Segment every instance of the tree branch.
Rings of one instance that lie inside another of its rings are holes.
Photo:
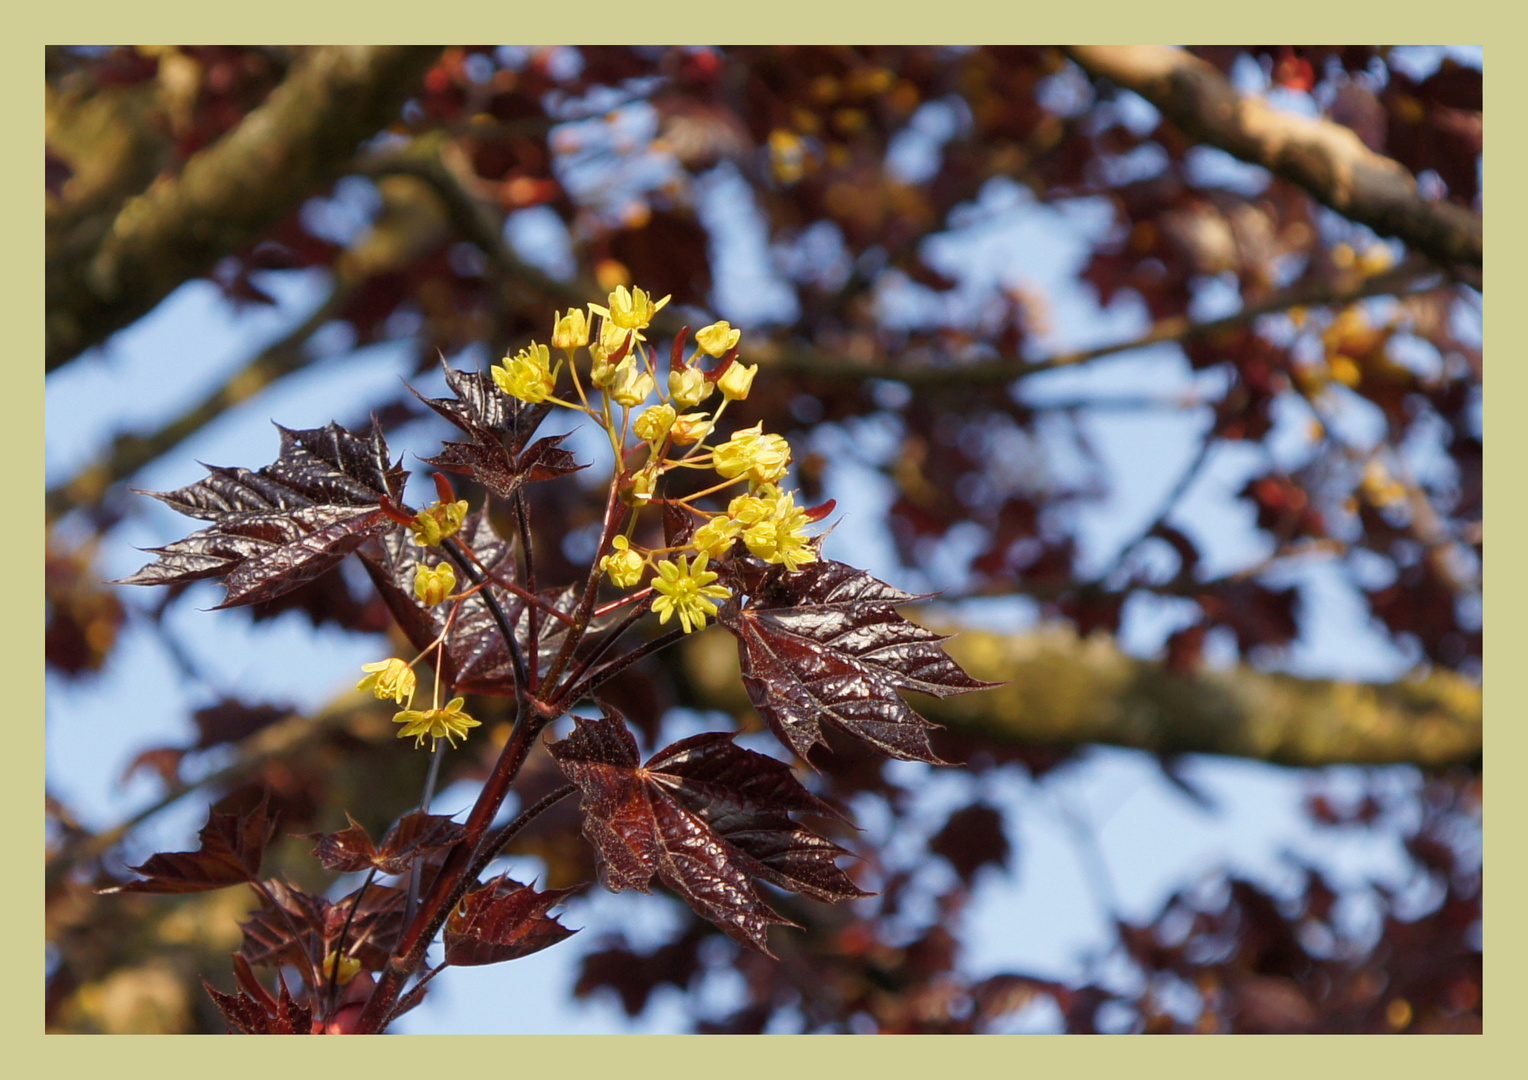
[[[359,144],[391,122],[417,82],[439,54],[439,48],[335,46],[311,49],[282,84],[232,132],[192,158],[178,177],[158,182],[123,207],[100,246],[84,259],[52,262],[47,266],[47,367],[50,371],[144,315],[184,281],[207,273],[220,258],[241,250],[294,209],[301,200],[340,175]]]
[[[1070,56],[1093,76],[1105,78],[1146,98],[1186,133],[1297,184],[1329,208],[1386,236],[1397,237],[1445,267],[1464,265],[1480,269],[1483,258],[1483,224],[1479,215],[1456,203],[1423,199],[1413,175],[1396,161],[1368,149],[1355,132],[1339,124],[1275,110],[1258,98],[1241,96],[1213,66],[1181,49],[1163,46],[1074,46],[1067,49]]]
[[[1467,679],[1445,672],[1386,685],[1336,682],[1265,673],[1247,667],[1185,675],[1125,655],[1102,637],[1079,641],[1070,631],[1058,629],[1013,636],[969,630],[948,642],[948,650],[975,678],[1006,683],[995,689],[942,700],[920,697],[915,706],[930,719],[955,730],[1007,742],[1063,746],[1098,743],[1129,747],[1161,754],[1204,753],[1248,758],[1288,766],[1408,763],[1427,767],[1478,761],[1482,751],[1481,691]],[[736,650],[725,634],[708,632],[694,636],[674,654],[698,706],[744,714],[751,706],[740,681]]]

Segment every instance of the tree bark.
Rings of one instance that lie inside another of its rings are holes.
[[[1411,172],[1395,161],[1370,150],[1351,129],[1338,124],[1276,110],[1257,98],[1240,95],[1213,66],[1180,49],[1163,46],[1069,46],[1068,54],[1093,76],[1105,78],[1146,98],[1184,132],[1301,186],[1327,207],[1386,236],[1396,237],[1445,267],[1483,266],[1483,225],[1480,216],[1458,204],[1424,199]]]
[[[1158,663],[1128,657],[1101,635],[1080,641],[1069,630],[1054,628],[1037,633],[1013,636],[966,630],[945,644],[949,652],[976,678],[1005,685],[941,700],[918,695],[912,704],[927,718],[955,730],[1004,742],[1063,747],[1100,743],[1164,754],[1200,753],[1234,756],[1299,767],[1409,763],[1427,768],[1478,761],[1482,751],[1481,688],[1448,671],[1386,685],[1305,679],[1248,668],[1177,674]],[[724,632],[708,631],[688,639],[676,660],[698,706],[745,714],[752,707],[741,684],[735,646]]]
[[[268,99],[228,134],[190,159],[178,176],[160,179],[121,209],[99,246],[79,257],[51,260],[47,268],[46,368],[49,372],[143,316],[182,283],[209,272],[219,259],[243,249],[317,191],[342,174],[358,146],[390,123],[441,50],[436,47],[369,47],[343,46],[313,48]]]

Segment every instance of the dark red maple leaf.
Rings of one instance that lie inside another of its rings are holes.
[[[527,441],[552,407],[548,403],[528,404],[501,392],[488,374],[458,371],[445,366],[445,378],[457,399],[429,399],[415,393],[430,408],[469,435],[469,443],[446,442],[439,456],[423,460],[447,471],[471,475],[493,494],[508,501],[524,483],[556,478],[581,468],[570,453],[559,446],[566,435],[549,436],[526,448]]]
[[[312,1034],[312,1012],[293,998],[279,972],[277,977],[278,991],[274,998],[255,978],[246,961],[236,954],[233,959],[235,975],[239,985],[236,993],[230,994],[217,990],[204,979],[202,985],[228,1021],[231,1032],[246,1034]]]
[[[791,811],[837,816],[836,812],[801,786],[783,762],[733,745],[731,733],[706,733],[673,744],[641,766],[636,744],[621,715],[605,705],[603,719],[578,718],[572,735],[547,747],[561,769],[580,788],[585,835],[597,849],[602,882],[613,891],[634,888],[645,893],[654,874],[686,900],[695,911],[741,943],[768,953],[766,935],[770,924],[792,925],[762,902],[751,879],[831,901],[865,896],[832,861],[845,850],[793,822]]]
[[[485,965],[524,957],[564,940],[576,932],[563,926],[545,912],[582,886],[539,892],[503,876],[468,893],[446,924],[444,935],[446,962],[458,966]]]
[[[364,828],[347,815],[350,825],[347,829],[331,834],[309,834],[303,838],[318,840],[313,853],[328,870],[344,873],[361,872],[374,868],[389,875],[400,875],[407,872],[415,856],[452,847],[465,833],[465,828],[447,816],[414,811],[402,818],[387,831],[380,846],[374,845]]]
[[[829,724],[897,758],[943,764],[928,745],[927,730],[938,726],[922,718],[896,692],[906,688],[942,697],[992,686],[970,677],[939,646],[947,637],[922,628],[896,613],[897,605],[919,599],[846,564],[822,559],[796,572],[766,572],[749,584],[750,600],[741,607],[729,604],[718,613],[717,620],[737,637],[743,681],[756,709],[780,739],[805,761],[810,749],[823,742],[822,724]]]
[[[337,948],[342,932],[345,938],[345,952],[370,970],[380,970],[386,965],[401,928],[406,891],[374,883],[335,902],[280,881],[266,881],[261,906],[241,926],[244,936],[238,955],[254,966],[296,965],[300,970],[321,965],[329,952]],[[359,904],[352,919],[351,907]]]
[[[276,824],[263,793],[245,787],[229,795],[212,807],[206,824],[199,833],[200,847],[196,852],[157,853],[141,865],[129,868],[146,879],[100,890],[104,893],[129,892],[172,894],[202,892],[255,881],[265,849],[274,833]]]
[[[406,476],[400,464],[389,465],[388,450],[379,428],[365,439],[332,423],[320,429],[292,430],[281,427],[281,451],[275,463],[257,470],[208,466],[209,477],[171,493],[146,492],[185,515],[215,523],[167,546],[149,549],[158,559],[117,584],[174,584],[209,578],[222,578],[228,593],[220,608],[271,600],[327,572],[371,537],[396,527],[380,506],[382,498],[400,499]]]

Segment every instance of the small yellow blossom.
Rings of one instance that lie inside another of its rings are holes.
[[[624,286],[618,286],[609,296],[609,309],[590,304],[591,310],[605,316],[618,327],[624,330],[640,330],[648,326],[651,320],[670,300],[672,296],[666,296],[656,302],[641,288],[629,290]]]
[[[741,330],[730,328],[728,321],[720,321],[704,328],[696,334],[696,344],[710,356],[720,358],[739,343]]]
[[[742,523],[730,517],[718,515],[710,520],[696,531],[691,542],[698,551],[711,559],[720,559],[731,549],[735,538],[743,529]]]
[[[817,556],[808,543],[805,530],[809,522],[803,510],[795,506],[793,494],[785,494],[777,499],[769,516],[747,528],[743,535],[744,541],[751,553],[767,562],[785,565],[788,570],[795,571],[802,565],[816,561]]]
[[[370,673],[357,684],[357,690],[363,692],[372,691],[378,699],[392,698],[397,704],[411,704],[416,686],[416,677],[409,665],[399,658],[390,658],[383,661],[362,665],[362,670]]]
[[[421,746],[426,736],[437,741],[443,737],[455,748],[457,738],[465,739],[469,728],[480,726],[479,722],[463,711],[464,698],[457,697],[450,700],[444,708],[434,708],[422,711],[407,710],[397,713],[393,719],[395,723],[404,725],[398,734],[398,738],[415,737],[417,747]]]
[[[556,320],[552,337],[552,346],[570,352],[578,348],[587,346],[590,340],[591,328],[591,321],[585,314],[584,309],[570,309],[567,313]]]
[[[714,463],[717,472],[725,479],[733,479],[744,474],[761,483],[773,483],[784,475],[789,465],[791,454],[789,445],[783,437],[777,434],[763,434],[762,423],[738,432],[715,450]]]
[[[683,446],[698,442],[711,432],[714,425],[706,413],[686,413],[676,418],[671,427],[670,435],[674,444]]]
[[[729,503],[728,516],[745,526],[751,526],[771,516],[778,498],[778,490],[772,485],[766,485],[755,493],[737,496]]]
[[[427,606],[433,606],[442,602],[455,589],[457,581],[454,571],[449,563],[443,562],[432,569],[420,563],[416,568],[414,584],[414,592],[417,598]]]
[[[633,428],[638,437],[651,444],[655,445],[661,442],[669,432],[676,419],[676,410],[671,406],[664,403],[647,408],[636,420]]]
[[[436,502],[417,514],[411,527],[418,543],[424,546],[433,546],[454,535],[460,530],[468,510],[468,504],[464,499],[449,503]]]
[[[634,407],[641,404],[651,395],[655,388],[655,381],[650,373],[640,368],[636,362],[635,357],[629,356],[617,369],[608,391],[615,401],[626,407]]]
[[[325,958],[321,966],[322,972],[324,976],[341,986],[347,986],[359,972],[362,966],[358,959],[348,956],[341,956],[332,949]]]
[[[604,557],[600,564],[601,570],[609,575],[611,582],[619,588],[632,588],[640,583],[647,561],[636,552],[630,549],[628,539],[623,535],[618,535],[612,541],[613,553]]]
[[[681,366],[670,371],[668,385],[671,398],[677,408],[688,408],[700,404],[712,393],[713,386],[705,377],[705,373],[695,368]]]
[[[717,387],[728,400],[740,400],[747,397],[757,370],[757,365],[745,365],[734,361],[717,380]]]
[[[655,492],[659,475],[659,467],[657,462],[653,462],[635,474],[632,480],[631,497],[639,503],[650,500]]]
[[[702,553],[690,564],[686,556],[680,556],[677,563],[665,560],[657,565],[659,576],[653,580],[653,588],[659,595],[653,602],[653,610],[659,614],[661,624],[665,624],[677,613],[685,633],[706,627],[707,617],[717,612],[715,600],[730,597],[732,592],[726,587],[712,584],[720,575],[705,568],[709,557]]]
[[[555,388],[555,373],[551,366],[550,352],[547,346],[532,342],[528,348],[522,350],[514,357],[505,357],[499,366],[492,369],[492,374],[495,384],[505,393],[529,403],[540,403],[553,395]]]

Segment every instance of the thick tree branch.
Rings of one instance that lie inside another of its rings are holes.
[[[1464,265],[1480,269],[1483,257],[1483,226],[1480,216],[1457,204],[1423,199],[1412,173],[1395,161],[1368,149],[1355,132],[1339,124],[1275,110],[1258,98],[1241,96],[1213,66],[1180,49],[1163,46],[1073,46],[1067,52],[1093,76],[1105,78],[1144,97],[1186,133],[1301,186],[1327,207],[1386,236],[1397,237],[1445,267]]]
[[[930,719],[956,730],[1002,741],[1059,746],[1103,743],[1167,754],[1202,753],[1243,757],[1287,766],[1406,763],[1429,767],[1478,761],[1482,750],[1481,689],[1457,675],[1440,671],[1423,679],[1376,685],[1295,678],[1243,668],[1186,675],[1169,672],[1161,664],[1130,658],[1101,637],[1082,641],[1066,630],[1013,636],[969,630],[948,642],[948,650],[975,678],[1006,683],[999,688],[942,700],[919,697],[915,706]],[[735,646],[725,633],[708,631],[689,640],[677,659],[700,707],[742,713],[751,708],[740,681]]]
[[[183,282],[208,272],[220,258],[241,250],[299,205],[300,201],[341,174],[359,144],[389,124],[439,52],[438,47],[342,47],[313,48],[278,88],[232,132],[191,159],[179,176],[156,183],[123,207],[100,246],[83,259],[52,263],[47,268],[47,367],[50,371],[144,315]]]

